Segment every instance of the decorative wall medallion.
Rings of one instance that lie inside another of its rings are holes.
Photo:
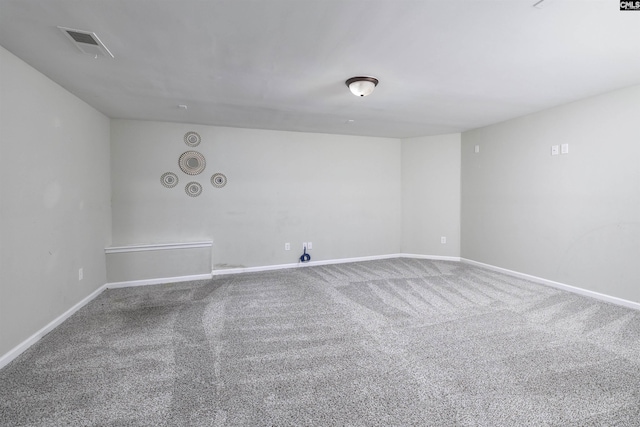
[[[176,174],[171,172],[165,172],[161,177],[161,182],[163,186],[167,188],[171,188],[175,187],[178,183],[178,178]]]
[[[181,170],[185,173],[189,175],[195,175],[199,174],[204,170],[206,165],[204,156],[200,153],[195,151],[187,151],[182,154],[179,159],[179,166]]]
[[[221,188],[225,186],[227,182],[227,179],[225,175],[221,173],[216,173],[212,175],[211,179],[211,183],[214,187],[219,188]]]
[[[186,185],[185,190],[188,195],[192,197],[196,197],[200,195],[202,191],[202,187],[199,183],[195,182],[190,182]]]
[[[191,132],[187,132],[184,136],[184,141],[187,145],[191,147],[195,147],[199,145],[201,141],[201,139],[200,135],[196,132],[190,131]]]

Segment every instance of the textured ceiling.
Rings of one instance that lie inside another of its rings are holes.
[[[393,137],[407,137],[457,132],[480,127],[640,82],[640,12],[620,11],[617,0],[591,1],[544,0],[541,10],[533,7],[534,0],[483,1],[325,0],[208,0],[0,0],[0,44],[110,118],[142,119],[240,127]],[[95,31],[116,58],[93,58],[78,51],[56,26]],[[373,94],[362,99],[351,95],[343,81],[360,74],[377,76],[381,82]],[[179,103],[189,105],[187,110],[178,108]]]

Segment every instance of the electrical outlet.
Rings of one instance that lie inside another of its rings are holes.
[[[446,244],[446,237],[442,236],[444,237],[441,237],[441,244]]]
[[[479,153],[480,151],[480,147],[479,145],[475,145],[474,150],[475,153]]]
[[[551,147],[551,154],[552,156],[560,154],[559,153],[559,146],[557,145],[555,145]]]
[[[291,243],[285,243],[285,251],[289,251],[291,249],[290,244]]]
[[[311,250],[312,248],[312,242],[307,242],[307,250]]]
[[[83,268],[79,268],[78,273],[78,279],[79,281],[83,280]]]
[[[305,242],[303,242],[302,245],[303,250],[306,250],[307,246],[307,243]]]

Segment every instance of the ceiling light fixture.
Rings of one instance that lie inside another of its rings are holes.
[[[357,77],[353,77],[348,79],[345,83],[349,88],[352,93],[357,96],[363,97],[368,95],[372,93],[378,83],[378,79],[373,77],[359,76]]]

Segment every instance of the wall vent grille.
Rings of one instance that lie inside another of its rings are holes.
[[[58,27],[81,52],[95,57],[104,56],[113,58],[114,56],[98,37],[94,32],[79,30],[63,27]]]

